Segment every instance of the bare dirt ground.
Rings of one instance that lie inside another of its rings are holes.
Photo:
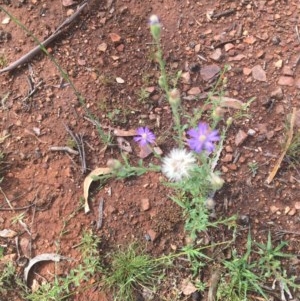
[[[77,90],[85,99],[86,106],[105,128],[132,130],[144,124],[155,131],[164,154],[172,148],[171,139],[166,134],[172,125],[171,112],[157,83],[159,71],[153,57],[153,45],[147,22],[150,14],[158,14],[163,25],[162,43],[169,72],[183,71],[190,79],[181,79],[178,85],[187,108],[201,107],[204,93],[212,89],[214,81],[208,69],[230,67],[225,76],[227,80],[225,95],[245,102],[254,97],[246,116],[237,116],[234,108],[225,111],[235,119],[226,139],[218,167],[222,172],[226,184],[216,196],[216,215],[223,218],[237,214],[246,224],[250,223],[255,241],[265,240],[269,228],[274,235],[281,234],[289,243],[291,252],[299,253],[300,192],[299,188],[300,176],[296,166],[292,167],[285,158],[275,178],[269,185],[266,180],[283,148],[287,135],[286,124],[293,107],[299,109],[300,78],[299,74],[300,40],[298,29],[300,6],[299,1],[246,1],[178,1],[174,0],[144,1],[116,1],[89,2],[82,13],[66,31],[46,48],[69,75]],[[122,181],[110,181],[100,190],[96,185],[91,188],[90,214],[85,214],[82,208],[83,182],[87,173],[97,167],[105,167],[109,158],[120,158],[120,150],[114,137],[114,145],[105,149],[94,125],[88,120],[84,109],[71,87],[62,79],[59,71],[47,55],[40,54],[18,69],[0,74],[0,100],[9,95],[1,104],[1,137],[9,136],[0,143],[1,150],[5,155],[0,200],[0,229],[13,229],[32,242],[31,257],[43,253],[57,252],[57,245],[61,254],[80,260],[80,255],[75,247],[79,243],[82,232],[87,229],[95,231],[104,243],[103,251],[138,240],[155,257],[185,245],[184,219],[180,208],[170,200],[168,188],[160,184],[161,173],[149,173],[140,177]],[[49,36],[77,6],[64,7],[61,0],[45,1],[30,0],[26,1],[0,1],[1,5],[13,15],[41,41]],[[11,20],[4,25],[5,13],[0,11],[0,61],[2,69],[36,46],[33,39]],[[77,135],[82,135],[86,153],[87,172],[83,175],[79,155],[50,151],[51,146],[66,146],[71,143],[65,124]],[[75,300],[106,300],[111,297],[98,290],[94,290]],[[99,199],[104,198],[104,217],[102,229],[96,230]],[[139,159],[137,146],[131,137],[126,137],[134,151],[128,155],[133,164]],[[14,239],[1,239],[1,245],[8,244],[6,254],[16,253]],[[23,220],[30,229],[31,237],[20,224],[11,221],[24,212]],[[209,241],[226,237],[226,231],[207,233]],[[240,228],[238,235],[242,247],[247,238],[248,229]],[[68,273],[73,263],[63,263],[61,274]],[[45,276],[51,264],[45,264],[37,270]],[[152,155],[144,161],[158,163]],[[249,164],[258,168],[251,172]],[[10,209],[7,198],[15,210]]]

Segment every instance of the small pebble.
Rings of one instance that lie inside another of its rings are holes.
[[[247,133],[249,136],[254,136],[256,133],[256,131],[252,129],[249,129]]]
[[[142,211],[146,211],[150,209],[150,202],[148,198],[145,198],[141,199],[141,209]]]

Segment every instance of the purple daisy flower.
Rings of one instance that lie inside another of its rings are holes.
[[[206,123],[199,123],[197,128],[193,129],[191,129],[187,132],[190,137],[187,141],[190,148],[197,153],[199,153],[205,150],[209,153],[211,153],[215,148],[215,146],[213,142],[219,141],[220,137],[217,130],[215,130],[211,131],[209,127]]]
[[[136,130],[137,137],[134,137],[134,141],[138,142],[141,147],[145,146],[149,144],[154,144],[156,138],[152,131],[150,131],[148,127],[141,127]]]

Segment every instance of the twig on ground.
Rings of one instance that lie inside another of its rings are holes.
[[[294,127],[296,115],[296,108],[293,108],[293,111],[291,116],[289,132],[288,133],[288,138],[283,151],[281,155],[276,162],[274,166],[267,179],[266,180],[266,184],[270,184],[276,175],[279,168],[280,168],[281,164],[282,161],[285,156],[288,149],[292,141],[294,133]]]
[[[4,197],[7,203],[10,208],[10,210],[14,210],[13,211],[15,210],[13,206],[11,204],[10,200],[9,200],[4,192],[0,186],[0,191]]]
[[[180,27],[182,20],[182,14],[181,14],[178,19],[177,24],[177,29],[180,29]],[[196,20],[196,22],[197,22],[197,21]]]
[[[81,159],[82,165],[82,171],[83,175],[85,173],[87,168],[86,166],[85,151],[83,137],[82,133],[81,135],[80,133],[79,137],[81,145],[81,149],[80,150],[82,151],[79,151]]]
[[[98,209],[98,215],[97,226],[97,230],[98,230],[102,227],[103,221],[103,213],[104,199],[102,198],[100,198]]]
[[[86,165],[85,152],[83,139],[83,135],[74,134],[67,125],[64,125],[66,130],[70,135],[76,143],[78,151],[80,156],[82,171],[83,175],[86,171]]]
[[[215,272],[214,270],[210,278],[210,285],[207,298],[208,301],[212,301],[216,300],[216,296],[219,280],[220,282],[221,274],[221,270],[216,270]]]
[[[71,154],[78,155],[79,153],[79,152],[67,146],[61,146],[63,147],[57,146],[53,146],[48,149],[51,151],[63,151],[67,152]]]
[[[78,7],[77,11],[75,12],[69,17],[59,26],[58,27],[54,33],[41,43],[19,59],[14,62],[8,66],[2,69],[0,69],[0,74],[6,72],[11,71],[24,64],[28,62],[32,59],[43,50],[48,45],[60,35],[66,28],[66,27],[76,19],[85,7],[87,4],[87,2],[84,3]],[[0,6],[0,10],[2,10],[8,15],[11,17],[9,13],[4,9]]]
[[[6,105],[5,104],[5,103],[8,98],[10,94],[10,92],[7,92],[1,99],[1,105],[2,109],[7,109]]]
[[[48,143],[38,138],[35,133],[34,134],[31,130],[25,129],[24,131],[25,133],[30,135],[34,137],[41,143],[47,144],[45,143]]]
[[[29,91],[28,94],[22,101],[23,102],[27,101],[35,92],[36,94],[37,88],[44,82],[40,81],[37,85],[33,86],[35,87]]]
[[[26,226],[26,222],[25,224],[20,218],[18,221],[19,223],[29,235],[30,237],[32,235],[27,225]]]
[[[193,16],[192,16],[195,22],[201,27],[203,25]],[[181,17],[182,19],[182,14]],[[179,25],[178,28],[179,30]],[[181,19],[180,18],[180,20],[181,20]]]
[[[24,103],[32,96],[37,92],[38,88],[43,82],[44,81],[39,81],[37,84],[36,81],[34,78],[33,73],[34,75],[32,68],[29,63],[29,76],[27,76],[28,86],[29,86],[29,90],[26,97],[21,101]]]
[[[35,204],[33,204],[26,206],[22,207],[8,208],[0,208],[0,211],[18,211],[25,210],[30,208]]]
[[[227,16],[235,12],[237,10],[233,9],[228,9],[222,12],[213,14],[211,17],[212,19],[216,19],[220,18],[224,16]]]
[[[297,33],[298,42],[300,45],[300,37],[299,32],[297,24],[295,27],[296,35]]]
[[[287,301],[286,297],[284,296],[286,295],[288,296],[288,300],[292,300],[293,298],[293,297],[288,287],[284,284],[282,280],[279,280],[279,284],[281,296],[281,300],[283,301]]]
[[[96,120],[94,120],[85,116],[84,115],[84,119],[92,123],[94,126],[99,127],[105,129],[109,129],[107,130],[112,131],[115,129],[109,126],[106,126],[101,124]]]
[[[214,49],[224,46],[226,44],[236,42],[237,40],[241,40],[241,39],[245,38],[245,36],[241,36],[230,40],[219,42],[218,44],[214,45],[212,45],[213,50]]]

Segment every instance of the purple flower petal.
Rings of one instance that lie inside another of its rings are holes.
[[[206,150],[209,154],[213,151],[215,147],[213,143],[214,142],[218,141],[220,138],[217,130],[215,130],[211,131],[209,127],[206,123],[199,123],[197,128],[193,129],[191,129],[187,132],[190,137],[187,141],[190,148],[196,152],[199,153],[204,150]]]
[[[141,127],[136,130],[136,132],[137,136],[134,137],[134,141],[138,142],[140,146],[145,146],[149,144],[154,144],[156,138],[152,131],[148,130],[150,129],[146,127]]]

